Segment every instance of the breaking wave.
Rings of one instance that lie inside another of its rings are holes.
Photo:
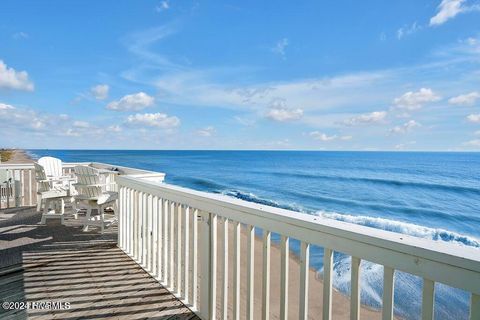
[[[365,216],[356,216],[331,212],[319,211],[318,214],[323,217],[327,218],[361,225],[375,228],[404,234],[422,238],[426,238],[439,241],[452,242],[458,244],[480,248],[480,239],[446,230],[437,228],[431,228],[410,223],[382,218]]]

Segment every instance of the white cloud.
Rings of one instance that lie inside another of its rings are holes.
[[[337,135],[333,135],[329,136],[327,134],[317,131],[313,131],[308,134],[313,138],[313,139],[321,141],[331,141],[336,139],[337,137]]]
[[[451,104],[463,106],[473,106],[480,97],[480,93],[476,91],[470,93],[457,96],[450,99],[447,101]]]
[[[309,136],[316,140],[327,142],[327,141],[340,140],[344,141],[351,140],[353,137],[349,135],[343,136],[334,135],[330,135],[330,136],[324,133],[317,131],[313,131],[309,133]]]
[[[215,134],[216,130],[213,126],[209,126],[204,128],[203,128],[197,131],[198,134],[203,137],[209,137]]]
[[[15,107],[12,107],[14,106],[8,104],[0,103],[0,110],[8,110],[15,109]]]
[[[47,116],[41,115],[34,111],[33,110],[17,108],[11,105],[0,103],[0,123],[2,123],[2,129],[12,128],[20,130],[23,132],[27,132],[33,130],[37,131],[46,128],[47,124],[51,123],[54,116]]]
[[[116,132],[121,132],[122,130],[122,128],[118,125],[112,125],[108,127],[107,130],[107,131]]]
[[[471,114],[467,116],[467,120],[474,123],[480,123],[480,114]]]
[[[105,84],[101,84],[95,86],[90,89],[91,93],[95,99],[99,100],[103,100],[107,98],[109,93],[109,86]]]
[[[405,123],[402,125],[396,126],[390,130],[390,133],[395,134],[403,134],[409,132],[413,129],[417,127],[421,127],[421,124],[417,122],[414,120],[409,120],[409,121]]]
[[[406,25],[401,28],[400,27],[397,31],[397,38],[400,40],[406,36],[410,35],[420,30],[422,27],[417,24],[417,22],[415,22],[410,25]]]
[[[70,128],[66,130],[64,134],[67,136],[74,137],[78,137],[80,136],[80,132],[74,130]]]
[[[68,120],[70,117],[66,114],[60,114],[59,117],[61,120]]]
[[[395,145],[395,149],[398,150],[405,150],[408,146],[415,145],[416,143],[416,141],[409,141],[411,142],[402,143]]]
[[[240,124],[244,126],[249,127],[253,126],[256,122],[256,120],[250,117],[239,116],[235,116],[234,119]]]
[[[279,40],[273,48],[271,48],[272,52],[278,54],[284,58],[286,53],[285,51],[287,46],[289,45],[289,40],[286,38],[282,38],[284,39]]]
[[[28,91],[33,91],[34,87],[33,83],[29,80],[27,71],[17,71],[13,68],[9,68],[1,59],[0,61],[0,88],[12,89]]]
[[[478,4],[467,6],[465,0],[442,0],[439,6],[438,6],[436,15],[430,19],[430,26],[438,26],[455,17],[459,14],[471,11],[478,11],[480,8]]]
[[[267,112],[265,116],[270,119],[276,121],[282,122],[293,121],[301,119],[303,115],[303,110],[298,108],[296,109],[290,109],[279,107],[275,108],[272,108]]]
[[[480,136],[480,130],[478,130],[474,132],[474,135],[476,135]]]
[[[74,127],[79,128],[89,128],[90,126],[90,124],[88,122],[84,121],[74,121],[73,124]]]
[[[462,144],[465,146],[478,147],[480,147],[480,139],[476,139],[468,141]]]
[[[155,101],[154,97],[150,96],[144,92],[140,92],[135,94],[126,95],[119,100],[110,102],[107,106],[107,109],[118,111],[138,111],[153,105]]]
[[[425,103],[434,102],[440,100],[440,96],[433,92],[433,90],[429,88],[421,88],[420,90],[415,92],[411,91],[405,93],[399,97],[394,99],[394,103],[396,107],[403,109],[409,110],[413,110],[420,109]]]
[[[23,32],[17,32],[12,35],[12,36],[15,40],[28,39],[29,37],[29,35],[27,33]]]
[[[141,125],[161,128],[168,129],[176,127],[180,125],[180,119],[175,116],[169,116],[163,113],[150,113],[140,114],[136,113],[138,114],[128,116],[127,123],[135,125]]]
[[[171,8],[170,7],[169,1],[161,1],[155,8],[156,11],[159,12],[165,11]]]
[[[350,126],[366,124],[372,124],[385,122],[384,121],[387,115],[387,111],[375,111],[373,112],[359,115],[348,119],[343,121],[343,124]]]

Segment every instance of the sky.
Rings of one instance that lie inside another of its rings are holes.
[[[108,1],[2,0],[0,4],[0,146],[25,148],[86,149],[141,149],[336,150],[480,151],[480,0],[312,1]]]

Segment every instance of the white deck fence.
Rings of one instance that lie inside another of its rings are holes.
[[[280,294],[280,319],[288,319],[289,295],[299,295],[300,306],[299,319],[307,319],[309,295],[309,252],[311,244],[324,247],[323,302],[323,319],[332,319],[332,286],[333,252],[337,251],[352,256],[350,319],[360,319],[360,285],[361,261],[366,260],[382,265],[384,270],[382,319],[392,319],[394,304],[394,279],[396,270],[406,272],[423,278],[422,319],[434,319],[435,281],[471,292],[470,319],[480,319],[480,250],[471,248],[463,248],[459,250],[457,246],[318,217],[252,203],[215,194],[211,194],[165,184],[146,181],[125,176],[117,178],[120,193],[119,214],[119,246],[154,277],[200,315],[202,319],[227,319],[228,297],[225,290],[217,290],[217,280],[222,279],[221,287],[233,286],[233,319],[254,319],[254,272],[262,272],[262,319],[270,319],[270,294]],[[300,265],[300,292],[288,292],[289,258],[288,250],[290,238],[301,241]],[[271,233],[281,234],[281,270],[272,270],[280,273],[280,292],[270,292],[271,269],[270,264]],[[263,270],[254,270],[255,228],[263,229]],[[247,282],[245,310],[240,308],[240,282]],[[223,244],[221,252],[225,255],[233,254],[233,268],[228,267],[228,259],[218,256],[218,242]],[[233,224],[233,252],[228,253],[228,231]],[[229,284],[228,276],[219,275],[220,271],[233,269],[233,284]],[[246,250],[241,250],[241,232],[247,233]],[[241,264],[246,262],[247,274],[241,275]],[[223,229],[224,238],[219,240],[219,224]]]
[[[280,319],[288,319],[289,295],[299,295],[299,319],[308,319],[309,288],[310,246],[324,247],[323,298],[323,315],[314,318],[332,319],[332,288],[333,252],[340,252],[352,256],[350,319],[360,319],[360,285],[361,261],[365,260],[384,266],[382,319],[392,319],[394,307],[394,279],[396,270],[406,272],[423,278],[422,319],[434,319],[435,283],[439,282],[471,293],[470,308],[470,319],[480,320],[480,250],[466,247],[459,250],[459,246],[385,231],[248,202],[221,195],[201,192],[162,183],[164,174],[98,163],[81,163],[102,169],[117,168],[121,174],[112,177],[113,188],[119,191],[119,223],[118,246],[144,269],[186,304],[203,319],[226,319],[229,304],[233,304],[229,318],[254,319],[254,273],[262,272],[261,315],[255,314],[255,318],[270,319],[270,294],[280,294]],[[36,205],[33,164],[0,164],[0,171],[7,171],[7,177],[13,181],[0,192],[2,203],[11,206]],[[300,265],[300,286],[298,292],[289,292],[289,239],[301,240]],[[271,268],[271,233],[280,234],[281,261],[280,276],[280,292],[270,292]],[[262,270],[255,270],[255,230],[263,230]],[[68,163],[63,165],[68,174],[77,163]],[[221,274],[225,269],[233,274],[231,284],[228,276]],[[229,303],[228,290],[219,289],[233,287],[233,294]],[[233,229],[233,246],[228,245],[229,234]],[[229,255],[233,255],[233,266],[228,267]],[[241,283],[246,283],[246,292],[241,292]],[[247,243],[242,243],[242,234],[246,234]],[[246,273],[241,273],[241,265],[246,265]],[[245,302],[242,309],[241,294]]]

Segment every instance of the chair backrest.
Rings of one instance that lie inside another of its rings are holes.
[[[100,185],[99,187],[100,181],[100,175],[97,169],[87,166],[75,166],[74,171],[77,178],[77,183],[74,185],[79,195],[88,198],[98,198],[98,196],[102,194],[102,189]]]
[[[52,157],[43,157],[39,159],[38,160],[38,164],[39,164],[44,167],[45,171],[46,174],[48,178],[58,178],[62,176],[63,176],[62,164],[62,160]]]
[[[35,171],[35,177],[37,184],[37,192],[45,192],[50,190],[51,186],[47,179],[47,176],[45,170],[43,166],[37,163],[34,163]]]

